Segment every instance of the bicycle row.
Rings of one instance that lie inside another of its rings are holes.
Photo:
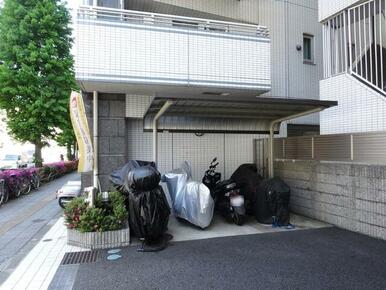
[[[23,195],[27,195],[34,190],[38,190],[41,184],[49,182],[54,179],[64,175],[77,169],[78,161],[74,161],[58,162],[47,164],[40,168],[12,169],[4,170],[0,172],[0,205],[7,203],[10,198],[18,198]]]

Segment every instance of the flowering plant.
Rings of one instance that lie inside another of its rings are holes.
[[[100,193],[97,197],[93,208],[89,207],[83,197],[73,199],[66,207],[64,211],[65,225],[70,229],[75,229],[81,232],[100,232],[118,230],[126,227],[128,215],[125,205],[125,198],[120,192],[110,192],[109,195],[110,202],[108,208],[104,205]]]

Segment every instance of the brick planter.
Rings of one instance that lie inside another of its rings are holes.
[[[82,233],[76,230],[67,229],[67,243],[70,245],[94,250],[95,249],[102,249],[119,247],[128,246],[130,245],[130,228],[120,230],[104,232],[90,232]]]

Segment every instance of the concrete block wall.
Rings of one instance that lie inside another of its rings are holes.
[[[298,161],[282,160],[275,162],[275,175],[281,177],[291,188],[291,210],[296,213],[320,220],[337,226],[346,229],[386,240],[386,166],[379,166],[332,162],[306,161]]]
[[[98,144],[99,166],[99,177],[102,188],[105,190],[110,188],[109,176],[111,171],[125,164],[127,151],[127,124],[125,118],[125,95],[121,94],[99,94],[99,140]],[[84,101],[91,137],[93,133],[92,110],[92,94],[84,94]],[[83,187],[92,185],[92,173],[84,173],[82,176],[82,185]]]

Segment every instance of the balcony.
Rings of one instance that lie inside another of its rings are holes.
[[[202,92],[209,89],[219,91],[249,91],[256,95],[269,91],[271,87],[271,49],[268,29],[262,26],[209,20],[126,10],[87,6],[81,6],[74,11],[75,61],[76,78],[85,91],[98,90],[112,92],[126,91],[130,88],[142,90],[152,88],[153,93],[161,88],[165,91],[178,88],[184,92],[200,89]]]

